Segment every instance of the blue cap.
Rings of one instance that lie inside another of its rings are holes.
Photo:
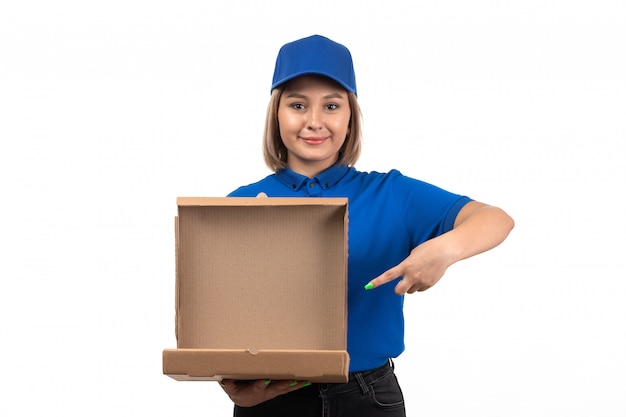
[[[318,34],[283,45],[280,50],[276,61],[271,90],[284,83],[299,76],[309,74],[318,74],[332,79],[341,85],[348,91],[356,94],[356,82],[352,58],[349,50],[344,46]]]

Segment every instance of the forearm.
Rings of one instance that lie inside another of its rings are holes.
[[[497,246],[504,241],[514,226],[514,222],[512,218],[500,208],[477,202],[470,202],[461,211],[457,217],[453,230],[439,237],[446,241],[446,246],[449,250],[451,264],[489,250]]]
[[[514,226],[513,220],[503,210],[477,202],[470,202],[458,213],[453,230],[423,243],[414,248],[409,256],[399,264],[391,268],[372,280],[365,286],[366,290],[372,289],[401,277],[402,278],[395,288],[395,292],[400,295],[417,291],[423,291],[435,285],[443,275],[448,267],[458,261],[488,250],[500,244],[506,237]]]

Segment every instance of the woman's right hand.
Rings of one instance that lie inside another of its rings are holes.
[[[224,379],[219,383],[230,398],[237,406],[244,407],[251,407],[276,397],[305,387],[311,384],[304,381],[274,381],[268,382],[267,380],[245,381],[241,381]]]

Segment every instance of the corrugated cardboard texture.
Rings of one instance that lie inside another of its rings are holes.
[[[347,378],[346,326],[347,224],[347,199],[237,198],[180,198],[177,225],[177,350],[164,350],[164,372],[177,379],[218,379],[226,375],[235,376],[228,369],[228,362],[241,378],[277,376],[322,378],[330,382]],[[186,360],[189,368],[181,378],[181,366]],[[308,359],[318,363],[301,364]],[[296,368],[288,368],[290,359]]]

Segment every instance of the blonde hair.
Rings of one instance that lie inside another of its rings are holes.
[[[275,172],[287,167],[287,150],[281,139],[280,135],[278,119],[278,109],[282,93],[284,89],[284,84],[277,87],[272,91],[269,103],[267,107],[266,119],[263,137],[263,154],[266,165]],[[357,161],[360,155],[361,149],[361,142],[362,128],[361,123],[362,117],[359,105],[355,94],[347,91],[351,114],[348,129],[348,134],[344,143],[340,151],[340,157],[337,163],[344,165],[353,166]]]

